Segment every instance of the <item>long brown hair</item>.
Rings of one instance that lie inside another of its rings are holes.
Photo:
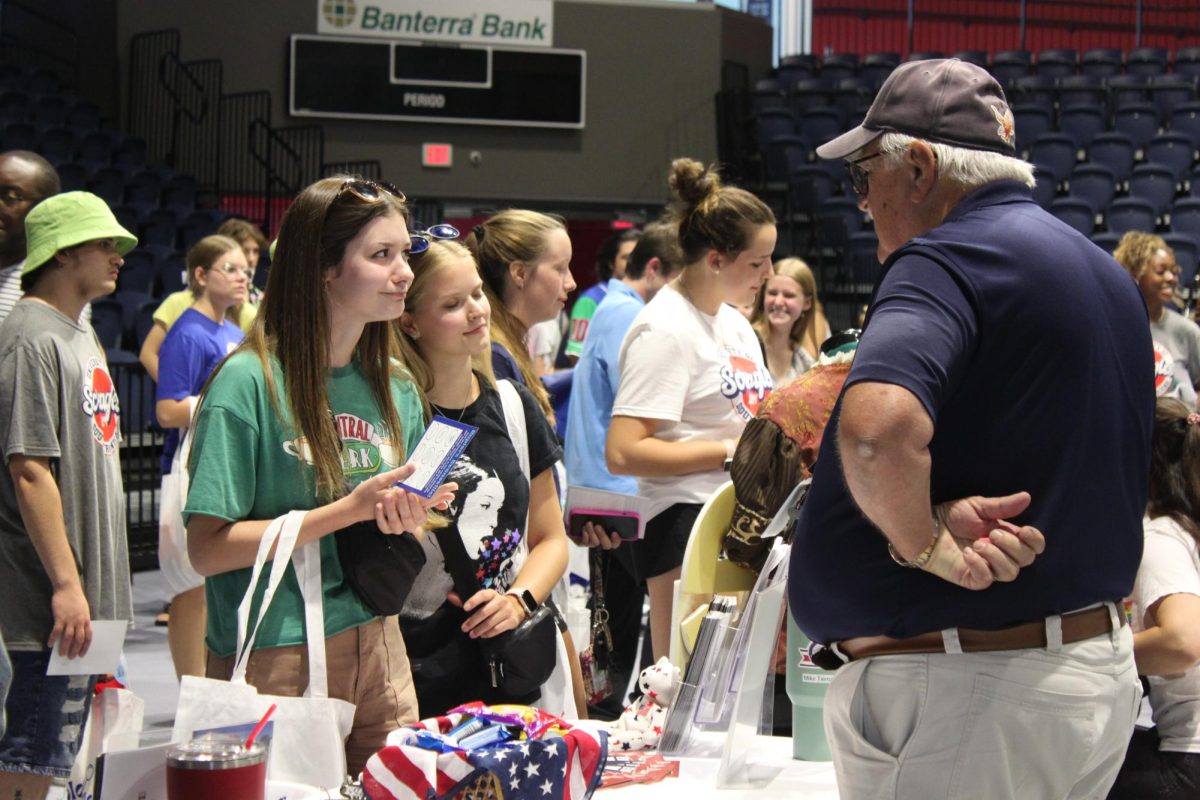
[[[1170,517],[1200,543],[1200,524],[1196,521],[1200,513],[1200,423],[1188,423],[1194,411],[1181,401],[1171,398],[1159,398],[1156,403],[1155,419],[1152,440],[1147,514],[1151,519],[1164,516]]]
[[[548,248],[548,234],[555,230],[567,230],[562,217],[521,209],[509,209],[496,214],[474,229],[464,242],[475,257],[492,310],[491,339],[506,349],[516,362],[528,389],[533,395],[549,421],[553,424],[554,416],[548,393],[536,372],[526,345],[527,326],[504,304],[505,293],[512,284],[510,265],[519,261],[532,268]]]
[[[467,259],[477,270],[477,265],[470,251],[457,241],[433,240],[425,251],[412,257],[410,263],[414,278],[406,297],[406,313],[413,312],[420,308],[431,288],[436,285],[438,277],[456,260]],[[427,420],[431,413],[426,396],[434,386],[433,371],[418,342],[403,329],[399,323],[394,325],[399,341],[400,353],[414,381],[421,391]],[[487,383],[494,386],[494,378],[490,349],[472,359],[474,369],[483,374]]]
[[[803,293],[811,302],[811,307],[802,313],[793,324],[789,332],[789,342],[793,351],[804,345],[806,340],[813,342],[813,352],[819,352],[820,342],[817,338],[817,323],[823,313],[821,304],[817,295],[815,278],[810,268],[801,258],[789,257],[773,263],[773,275],[790,278],[800,286]],[[769,339],[770,328],[765,311],[766,284],[764,283],[757,296],[750,322],[765,342]]]
[[[365,200],[353,191],[343,191],[354,178],[339,176],[319,180],[303,190],[284,216],[264,296],[254,327],[238,349],[255,353],[260,359],[273,408],[282,417],[269,357],[279,360],[291,421],[307,441],[312,455],[318,497],[326,502],[347,493],[341,459],[341,444],[333,425],[327,387],[330,368],[331,319],[324,281],[331,270],[338,271],[348,244],[369,222],[393,212],[408,220],[406,201],[379,187],[377,200]],[[391,379],[405,375],[390,321],[367,322],[354,351],[392,441],[402,450],[403,431],[390,389]],[[211,385],[221,367],[208,379]]]

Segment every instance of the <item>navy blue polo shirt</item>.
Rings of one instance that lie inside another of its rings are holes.
[[[996,629],[1128,595],[1140,560],[1154,406],[1153,359],[1146,307],[1134,282],[1104,251],[1039,207],[1023,184],[1005,180],[987,185],[962,199],[940,227],[903,245],[887,261],[846,387],[865,381],[899,385],[916,395],[933,421],[931,491],[933,504],[970,495],[997,496],[1030,491],[1033,504],[1016,522],[1035,525],[1046,535],[1046,551],[1012,583],[996,583],[982,591],[966,591],[927,573],[894,564],[883,536],[858,510],[847,489],[837,451],[841,398],[831,417],[793,544],[789,577],[789,605],[799,625],[813,640],[825,643],[863,635],[907,636],[950,627]]]

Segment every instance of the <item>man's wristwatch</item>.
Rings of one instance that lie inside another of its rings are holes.
[[[506,595],[510,595],[517,598],[526,611],[526,618],[532,615],[536,612],[540,605],[537,601],[532,593],[527,589],[511,589],[506,592]]]

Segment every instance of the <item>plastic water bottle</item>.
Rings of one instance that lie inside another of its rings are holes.
[[[796,625],[789,612],[788,617],[786,689],[793,706],[792,722],[793,758],[810,761],[828,761],[832,758],[823,727],[823,705],[828,686],[835,674],[814,665],[808,655],[809,640]]]

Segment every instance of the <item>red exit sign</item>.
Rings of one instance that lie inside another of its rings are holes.
[[[448,144],[434,143],[424,143],[422,146],[422,164],[424,167],[447,168],[452,167],[452,158],[453,150],[452,145]]]

